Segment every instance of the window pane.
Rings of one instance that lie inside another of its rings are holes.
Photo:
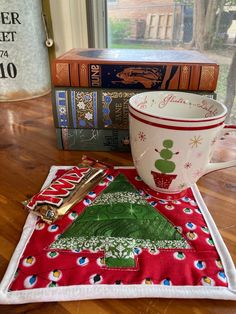
[[[107,0],[107,20],[108,48],[161,49],[194,49],[199,50],[220,65],[220,71],[217,88],[217,99],[223,102],[227,101],[228,108],[231,112],[230,123],[236,123],[235,91],[227,89],[227,78],[232,60],[235,53],[236,39],[236,6],[228,5],[229,1],[199,1],[183,0],[177,1],[169,0]],[[232,72],[232,77],[234,84],[236,75],[235,68]]]

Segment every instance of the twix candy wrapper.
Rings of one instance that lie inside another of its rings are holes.
[[[86,194],[96,185],[101,181],[104,176],[108,173],[109,169],[107,166],[103,165],[105,167],[99,167],[96,164],[97,168],[85,166],[75,167],[69,170],[56,180],[52,182],[49,186],[42,190],[31,198],[29,201],[24,202],[25,207],[32,213],[41,217],[41,219],[49,223],[53,222],[57,219],[62,216],[74,205],[83,199]],[[94,163],[95,166],[95,160]]]

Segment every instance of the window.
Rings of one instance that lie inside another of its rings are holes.
[[[108,4],[110,5],[114,4],[118,4],[118,0],[107,0]]]
[[[236,124],[236,107],[235,88],[236,66],[236,0],[211,1],[207,0],[203,1],[183,0],[176,1],[172,0],[122,0],[116,1],[106,0],[106,9],[107,32],[108,36],[107,41],[109,48],[162,49],[195,49],[199,50],[220,65],[220,71],[217,88],[217,99],[226,104],[230,113],[228,118],[228,122]],[[228,76],[230,72],[231,77]]]

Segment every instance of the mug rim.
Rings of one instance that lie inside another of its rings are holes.
[[[222,103],[213,99],[207,98],[207,96],[196,94],[198,93],[190,93],[179,91],[162,91],[158,90],[160,91],[151,91],[143,92],[133,95],[129,100],[129,105],[132,109],[133,110],[140,114],[145,116],[162,120],[178,122],[188,122],[186,123],[193,122],[206,122],[221,119],[227,115],[227,107]],[[214,102],[218,104],[222,107],[223,111],[222,113],[212,117],[206,118],[195,118],[171,117],[171,118],[166,115],[151,114],[146,112],[142,110],[137,109],[131,102],[136,98],[141,95],[150,94],[154,94],[156,93],[160,93],[167,94],[171,93],[180,94],[188,96],[197,96],[198,98],[205,99],[209,99]]]

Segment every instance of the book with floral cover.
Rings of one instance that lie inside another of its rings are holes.
[[[52,104],[55,128],[64,128],[105,129],[118,129],[128,130],[128,106],[130,97],[138,93],[143,92],[147,90],[130,89],[88,88],[72,87],[74,88],[64,87],[56,87],[52,89]],[[204,92],[206,93],[198,92],[198,94],[202,94],[215,99],[215,93]]]
[[[56,128],[79,128],[90,129],[94,128],[99,129],[122,129],[127,130],[129,125],[128,122],[128,108],[129,98],[141,91],[135,90],[112,89],[92,88],[72,88],[63,87],[59,88],[53,88],[52,92],[53,102],[53,107],[54,123]]]

